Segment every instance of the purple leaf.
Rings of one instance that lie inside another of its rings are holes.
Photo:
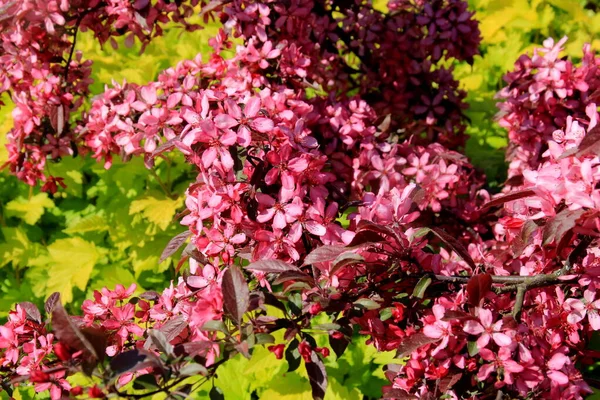
[[[341,246],[326,245],[317,248],[307,255],[304,261],[303,266],[319,263],[332,261],[342,254],[348,251],[349,249],[345,247]]]
[[[171,239],[163,251],[159,260],[159,264],[163,262],[167,258],[174,254],[186,241],[191,235],[190,231],[184,231]]]
[[[347,266],[364,262],[366,260],[361,255],[351,252],[346,252],[339,255],[334,261],[331,269],[329,273],[331,277],[332,275],[341,268]]]
[[[145,300],[152,301],[157,301],[160,299],[160,295],[158,292],[154,291],[146,291],[139,295],[139,297]]]
[[[247,283],[243,274],[239,268],[235,266],[230,266],[225,272],[222,281],[222,287],[224,307],[227,312],[231,315],[238,325],[240,324],[243,316],[249,305],[249,289]]]
[[[45,303],[44,308],[47,314],[50,315],[52,312],[57,303],[60,299],[60,294],[57,292],[53,292],[48,298]]]
[[[383,391],[383,399],[407,400],[416,400],[417,398],[416,396],[412,395],[401,389],[389,388],[385,388]]]
[[[310,384],[312,389],[312,395],[314,400],[323,400],[325,396],[326,390],[328,385],[327,374],[324,364],[315,351],[311,351],[311,362],[305,363],[305,367],[308,375]]]
[[[377,243],[386,241],[386,239],[378,233],[374,231],[370,230],[364,230],[357,232],[352,240],[348,245],[348,247],[353,247],[362,246],[373,243]]]
[[[492,285],[492,279],[490,274],[486,273],[472,276],[469,280],[466,287],[467,292],[467,296],[470,303],[475,306],[479,306],[481,301],[490,290]]]
[[[452,250],[460,256],[472,269],[476,269],[476,266],[474,262],[465,247],[454,237],[450,235],[444,231],[436,227],[432,228],[429,228],[438,238]]]
[[[22,302],[18,304],[24,311],[25,311],[27,319],[28,319],[37,323],[41,323],[42,322],[42,318],[39,310],[37,306],[34,304],[30,302]]]
[[[163,325],[159,329],[165,336],[169,342],[176,338],[188,325],[188,322],[183,319],[185,318],[181,315],[178,316],[170,320]]]
[[[165,334],[161,331],[157,329],[148,329],[148,338],[145,344],[144,343],[144,348],[149,349],[153,346],[160,352],[167,355],[173,355],[173,345],[171,345]]]
[[[292,372],[296,370],[301,364],[301,357],[298,349],[299,341],[294,338],[287,347],[285,351],[285,357],[288,364],[288,372]]]
[[[528,220],[523,226],[519,235],[513,241],[512,245],[513,257],[519,257],[525,249],[531,242],[531,240],[538,227],[534,220]]]
[[[110,368],[113,373],[119,375],[126,372],[134,372],[149,367],[158,367],[162,369],[162,364],[159,358],[154,354],[143,349],[136,349],[124,352],[117,355],[110,361]]]
[[[552,242],[559,243],[565,234],[575,226],[578,219],[586,212],[582,209],[574,210],[565,209],[549,220],[544,227],[543,234],[543,245],[546,245]]]
[[[105,344],[105,338],[103,333],[98,330],[91,328],[85,328],[81,330],[75,325],[66,311],[58,298],[55,302],[52,312],[52,325],[53,331],[58,340],[66,344],[75,349],[82,351],[87,362],[93,368],[100,361],[104,358],[104,352],[105,348],[101,347]],[[89,373],[89,368],[86,369]]]
[[[428,337],[423,333],[416,333],[404,339],[400,345],[397,349],[396,357],[401,358],[410,355],[414,351],[425,345],[437,342],[441,338],[432,338]]]
[[[280,273],[290,271],[300,271],[297,267],[289,263],[274,259],[269,259],[267,260],[262,260],[252,263],[245,267],[247,270],[257,271],[265,273]]]
[[[273,282],[275,285],[292,280],[297,281],[306,282],[310,284],[310,285],[314,285],[314,278],[305,273],[301,271],[288,271],[280,274]]]
[[[497,206],[502,205],[505,203],[523,198],[534,196],[537,195],[535,191],[531,189],[525,189],[527,190],[518,191],[496,198],[486,203],[481,207],[481,211]]]
[[[193,357],[197,355],[204,356],[209,352],[213,350],[213,343],[208,341],[197,341],[193,342],[188,342],[177,345],[174,349],[174,353],[179,356],[184,354]]]

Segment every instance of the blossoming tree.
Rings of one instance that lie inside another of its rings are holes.
[[[54,193],[64,181],[48,172],[47,163],[62,157],[89,154],[110,169],[113,157],[143,157],[147,169],[168,152],[180,152],[198,174],[188,187],[181,222],[188,230],[173,238],[161,256],[167,258],[183,247],[179,281],[167,283],[164,291],[133,296],[136,287],[102,288],[82,305],[83,316],[68,316],[57,294],[47,300],[43,314],[33,303],[18,303],[0,332],[2,389],[11,393],[15,385],[33,384],[38,392],[49,391],[51,398],[147,397],[162,392],[183,399],[218,373],[218,367],[237,354],[250,358],[256,346],[265,346],[293,370],[304,364],[316,400],[325,397],[328,381],[322,358],[342,355],[356,330],[380,351],[396,351],[398,362],[387,367],[385,398],[581,398],[591,392],[579,369],[597,356],[588,347],[593,331],[600,329],[599,263],[600,209],[600,133],[596,103],[600,86],[599,61],[587,46],[580,66],[559,57],[563,43],[549,39],[531,57],[522,55],[506,78],[507,86],[499,94],[499,123],[509,131],[509,178],[501,195],[489,196],[484,178],[462,153],[466,139],[465,96],[448,65],[473,61],[480,38],[476,20],[462,0],[390,0],[384,8],[369,1],[306,0],[248,1],[0,0],[0,93],[10,93],[15,127],[8,133],[9,170],[26,183]],[[112,82],[99,97],[89,98],[91,62],[77,50],[77,33],[90,30],[100,43],[116,45],[115,36],[148,44],[168,22],[194,32],[203,26],[189,21],[199,12],[204,21],[219,20],[223,27],[210,43],[214,51],[208,59],[183,60],[145,85]],[[80,371],[96,378],[88,387],[71,385],[66,378]],[[318,347],[312,334],[316,330],[329,336],[329,347]],[[314,324],[315,316],[328,315],[330,323]],[[226,59],[223,50],[235,47],[235,56]],[[210,397],[221,396],[215,386]],[[272,333],[284,332],[280,341]]]

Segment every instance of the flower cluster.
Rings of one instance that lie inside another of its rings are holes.
[[[0,21],[0,95],[9,94],[15,106],[13,113],[14,126],[8,134],[9,167],[12,173],[29,185],[34,185],[41,181],[46,183],[44,190],[55,191],[61,177],[53,177],[45,170],[48,159],[57,160],[66,155],[74,155],[81,144],[73,128],[72,120],[89,94],[91,66],[92,62],[84,59],[82,53],[75,49],[77,32],[90,30],[102,44],[108,41],[116,48],[117,44],[114,38],[126,34],[126,43],[131,44],[136,37],[145,45],[154,37],[162,33],[161,25],[171,20],[180,23],[189,31],[200,28],[185,21],[192,15],[196,0],[180,4],[162,0],[153,3],[149,1],[124,2],[116,0],[102,1],[79,1],[1,0],[0,5],[1,16]]]
[[[50,399],[55,400],[82,395],[86,398],[105,398],[104,392],[95,386],[85,388],[78,386],[72,387],[65,378],[73,372],[73,365],[89,362],[90,350],[94,351],[97,358],[120,356],[126,364],[126,356],[147,358],[146,363],[134,369],[131,365],[127,368],[113,362],[111,368],[122,369],[116,385],[117,390],[140,375],[151,374],[160,381],[160,364],[154,359],[164,350],[160,341],[161,337],[176,346],[180,346],[183,353],[201,357],[206,368],[212,366],[221,352],[214,333],[201,329],[208,321],[220,321],[222,317],[221,271],[209,264],[197,270],[197,275],[189,276],[187,285],[181,278],[177,286],[172,285],[162,293],[146,292],[137,297],[133,296],[136,289],[135,283],[126,288],[118,284],[114,290],[104,289],[94,292],[94,300],[85,300],[82,307],[83,317],[72,317],[71,323],[60,316],[66,316],[57,296],[51,297],[46,304],[46,312],[52,316],[52,332],[42,318],[40,312],[33,303],[20,303],[9,315],[9,321],[0,328],[0,347],[3,351],[0,363],[4,371],[10,371],[8,378],[17,381],[23,377],[34,383],[36,392],[50,391]],[[185,343],[196,342],[196,349],[186,348]],[[84,336],[85,343],[73,333]]]
[[[524,170],[536,168],[542,160],[548,141],[552,139],[555,130],[564,130],[569,116],[575,121],[589,118],[589,105],[598,102],[597,91],[599,86],[598,71],[599,59],[595,57],[589,45],[584,45],[581,65],[577,66],[570,60],[561,58],[560,54],[567,39],[566,37],[557,42],[550,38],[543,42],[544,47],[534,50],[533,56],[523,55],[515,62],[515,70],[505,75],[507,86],[499,92],[497,97],[503,101],[499,105],[499,124],[508,130],[510,145],[507,157],[509,163],[509,178],[519,179]]]
[[[300,0],[289,3],[277,2],[269,6],[254,1],[236,0],[223,9],[227,17],[225,26],[248,41],[254,50],[250,53],[263,60],[265,69],[273,47],[280,53],[277,75],[301,87],[308,83],[329,91],[356,91],[369,102],[378,115],[392,115],[392,129],[402,129],[405,136],[426,134],[425,143],[437,141],[451,148],[463,146],[465,140],[462,110],[467,106],[464,102],[465,93],[459,89],[451,70],[441,65],[440,61],[453,59],[472,61],[480,40],[477,24],[465,2],[457,0],[438,0],[426,2],[392,1],[388,3],[388,12],[382,12],[369,1],[336,1]]]

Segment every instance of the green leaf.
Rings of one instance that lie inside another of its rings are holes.
[[[380,304],[370,299],[364,298],[363,298],[356,300],[353,304],[358,305],[368,310],[372,310],[380,308]]]
[[[3,227],[1,231],[6,242],[0,244],[0,267],[4,266],[12,262],[14,268],[18,268],[29,264],[31,259],[36,258],[41,252],[41,247],[38,245],[30,242],[24,231],[19,227],[15,228]]]
[[[413,291],[413,296],[417,298],[423,298],[424,295],[427,288],[428,288],[432,281],[431,277],[425,276],[420,279],[415,287]]]
[[[70,235],[87,233],[90,232],[100,232],[108,230],[108,224],[104,216],[97,214],[94,214],[79,218],[78,218],[70,222],[64,232]]]
[[[54,292],[60,292],[63,303],[70,303],[73,299],[73,288],[76,287],[83,291],[86,287],[92,273],[94,267],[101,255],[101,251],[96,247],[94,243],[88,242],[80,238],[71,238],[69,239],[60,239],[48,246],[48,252],[50,256],[50,280],[47,285],[47,294]]]
[[[6,204],[6,216],[15,216],[21,219],[30,225],[36,224],[44,213],[46,209],[54,208],[55,206],[54,202],[50,199],[48,197],[47,193],[40,193],[28,199],[19,196],[17,199],[13,200]]]
[[[479,353],[479,349],[476,341],[469,341],[467,345],[469,356],[473,357]]]

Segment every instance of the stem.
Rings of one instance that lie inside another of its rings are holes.
[[[519,285],[517,289],[516,299],[513,308],[512,317],[518,322],[520,322],[521,313],[524,301],[526,290],[527,292],[527,286],[525,285]]]
[[[77,36],[79,28],[84,16],[87,14],[83,13],[77,20],[74,28],[73,43],[65,66],[64,77],[65,85],[68,85],[68,76],[70,64],[72,60],[76,45],[77,41]]]
[[[172,198],[172,195],[170,191],[167,187],[162,181],[154,169],[150,169],[150,171],[152,175],[156,180],[159,185],[166,195],[170,198]]]

